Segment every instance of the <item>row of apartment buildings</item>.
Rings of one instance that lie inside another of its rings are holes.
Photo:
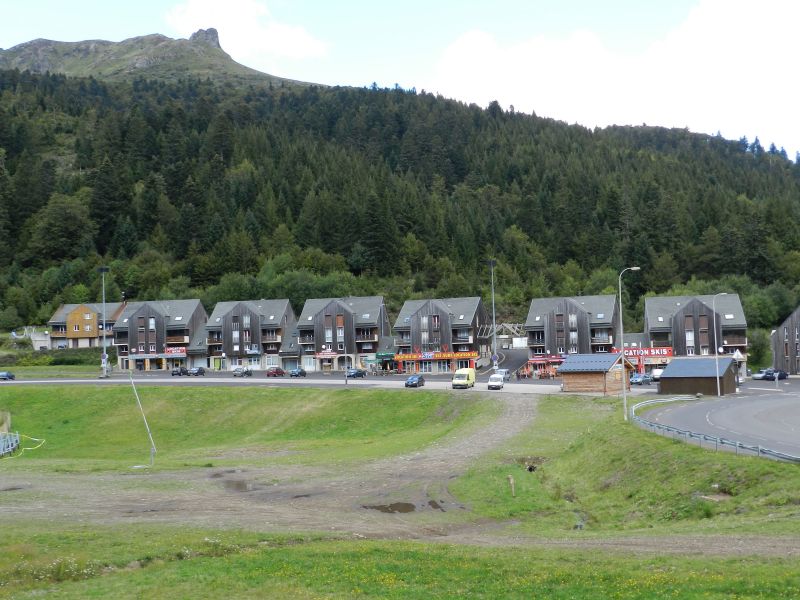
[[[147,370],[197,366],[225,370],[245,365],[253,369],[302,367],[309,371],[340,371],[353,365],[371,369],[399,369],[405,372],[444,373],[463,367],[480,367],[491,363],[492,324],[480,297],[414,300],[406,301],[392,327],[382,296],[308,299],[298,317],[287,299],[219,302],[209,317],[198,299],[115,303],[98,304],[61,305],[49,322],[50,348],[101,346],[103,338],[116,348],[119,369]],[[622,350],[643,372],[665,365],[673,356],[714,355],[715,341],[721,353],[733,355],[744,369],[747,347],[746,322],[738,294],[709,296],[653,297],[645,299],[644,332],[625,334],[624,344],[618,344],[619,308],[616,295],[546,298],[532,300],[524,328],[527,337],[513,341],[514,347],[528,347],[527,372],[540,375],[552,374],[569,354],[610,353]],[[800,357],[800,314],[794,330],[797,353]]]

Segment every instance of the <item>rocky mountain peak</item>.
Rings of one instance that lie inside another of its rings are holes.
[[[207,29],[201,29],[191,35],[190,40],[192,42],[202,43],[221,49],[217,30],[214,28],[209,28]]]

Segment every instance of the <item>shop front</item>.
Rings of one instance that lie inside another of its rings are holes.
[[[162,370],[167,370],[181,366],[186,366],[187,355],[185,347],[175,348],[167,347],[165,353],[151,353],[137,352],[136,348],[131,348],[128,359],[128,366],[133,369],[139,371]]]
[[[646,347],[638,348],[626,348],[624,352],[626,359],[634,365],[637,373],[652,373],[653,369],[663,369],[670,363],[673,357],[673,347],[660,347],[656,348]],[[612,347],[612,353],[619,353],[618,349]]]
[[[476,362],[479,357],[479,351],[463,351],[461,352],[421,352],[394,354],[394,361],[404,373],[428,373],[432,374],[451,373],[460,368],[476,368]]]
[[[520,372],[521,377],[541,379],[551,379],[556,377],[558,368],[563,362],[567,355],[561,354],[553,354],[547,355],[541,354],[529,358],[526,368]]]

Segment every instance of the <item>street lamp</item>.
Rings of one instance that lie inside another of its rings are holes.
[[[727,295],[727,292],[721,292],[714,295],[712,299],[712,311],[714,334],[715,354],[715,369],[717,392],[717,396],[721,397],[719,372],[718,357],[719,348],[717,338],[716,316],[715,303],[717,297],[720,296]]]
[[[109,270],[109,266],[101,266],[96,269],[101,274],[102,284],[102,344],[101,367],[102,373],[100,378],[108,378],[107,367],[107,360],[108,358],[106,350],[106,309],[105,286],[105,275]]]
[[[497,367],[497,359],[496,326],[494,280],[493,271],[497,261],[494,259],[488,259],[488,265],[490,266],[491,278],[492,309],[492,322],[493,344],[493,355],[492,353],[493,366],[496,371]]]
[[[619,344],[622,357],[622,390],[623,402],[624,420],[628,421],[627,404],[627,393],[626,384],[627,372],[625,366],[624,341],[623,318],[622,285],[621,283],[623,274],[628,271],[639,271],[641,267],[635,266],[623,269],[619,274],[618,278],[619,300]]]

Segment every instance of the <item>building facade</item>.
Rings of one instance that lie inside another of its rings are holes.
[[[795,311],[790,314],[772,334],[771,339],[773,357],[772,368],[783,370],[790,374],[795,375],[800,374],[800,306]]]
[[[411,300],[405,302],[394,325],[395,362],[406,373],[450,373],[460,368],[479,367],[490,363],[491,357],[490,337],[491,323],[481,298],[477,297]]]
[[[295,314],[288,299],[270,300],[219,302],[205,325],[209,362],[208,367],[223,370],[230,370],[240,366],[245,366],[258,371],[273,366],[290,368],[297,365],[285,365],[281,357],[280,352],[286,338],[295,329]]]
[[[645,299],[644,332],[647,349],[662,349],[669,359],[662,362],[666,365],[671,357],[708,356],[716,353],[733,356],[741,372],[746,370],[747,342],[747,324],[738,294],[731,293],[699,296],[670,296],[650,297]]]
[[[574,354],[594,354],[609,353],[613,351],[615,334],[618,329],[618,320],[617,297],[613,295],[541,298],[532,300],[524,328],[526,332],[529,351],[528,367],[532,375],[540,377],[551,377],[567,355]]]
[[[306,371],[340,371],[353,366],[365,368],[376,362],[382,338],[390,334],[389,321],[383,298],[379,296],[319,299],[308,299],[297,322],[298,358]],[[290,358],[288,350],[284,349],[285,357]]]
[[[199,299],[182,300],[134,302],[126,304],[113,328],[114,338],[118,359],[118,365],[121,369],[144,370],[170,369],[179,366],[206,366],[205,326],[207,319],[207,314]]]
[[[59,307],[48,322],[49,342],[49,349],[86,348],[102,346],[104,336],[108,346],[112,344],[113,332],[113,326],[124,306],[121,302],[106,302],[104,312],[102,303],[65,304]]]

